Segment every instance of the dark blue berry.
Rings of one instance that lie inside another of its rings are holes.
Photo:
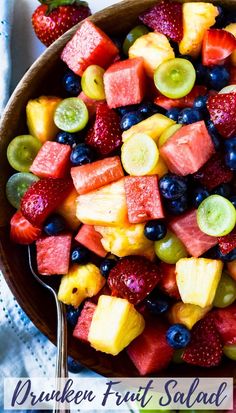
[[[126,114],[122,117],[120,124],[122,131],[128,130],[130,128],[143,120],[144,118],[143,114],[137,111],[133,111]]]
[[[178,119],[178,123],[187,125],[188,124],[194,123],[199,121],[203,119],[203,115],[199,110],[191,108],[184,108],[179,114]]]
[[[146,306],[150,312],[151,313],[157,315],[165,313],[169,308],[170,306],[170,301],[169,297],[168,297],[156,290],[153,290],[151,294],[146,298],[145,302]]]
[[[113,259],[106,259],[101,263],[100,267],[100,271],[102,275],[106,278],[108,277],[111,270],[117,263],[117,261]]]
[[[165,206],[168,212],[173,215],[180,215],[187,211],[189,207],[188,200],[188,198],[186,194],[185,194],[180,197],[180,198],[173,200],[168,200],[165,202]]]
[[[120,107],[116,109],[120,116],[123,116],[131,112],[134,112],[138,110],[139,106],[140,105],[130,105],[126,106]]]
[[[56,136],[56,142],[60,143],[61,144],[70,145],[71,147],[77,144],[78,142],[78,135],[74,133],[64,132],[65,131],[60,131]]]
[[[176,122],[178,121],[178,117],[180,112],[180,109],[176,108],[171,108],[173,109],[169,109],[166,113],[166,116],[171,119],[175,121]]]
[[[183,325],[181,324],[173,324],[168,330],[166,334],[166,338],[169,345],[175,349],[180,349],[185,347],[189,344],[191,337],[190,331]]]
[[[235,149],[236,151],[236,137],[231,137],[233,138],[227,139],[224,141],[224,145],[226,149],[226,150],[231,149]]]
[[[81,313],[81,307],[75,308],[72,306],[68,306],[67,308],[66,315],[68,323],[74,327],[76,326],[78,319]]]
[[[200,96],[196,97],[194,101],[193,108],[198,110],[202,112],[203,114],[207,114],[208,112],[207,108],[207,104],[208,96],[206,95],[202,96]]]
[[[203,85],[203,84],[207,84],[208,78],[208,72],[207,67],[202,65],[201,63],[197,63],[195,66],[196,74],[196,84]]]
[[[227,254],[222,254],[222,252],[220,250],[218,245],[212,248],[205,254],[203,255],[206,256],[208,258],[221,260],[224,262],[230,262],[236,259],[236,248]]]
[[[225,155],[225,162],[229,169],[233,170],[234,172],[236,169],[236,139],[234,136],[233,138],[225,140],[224,142],[226,154]]]
[[[145,237],[150,240],[152,241],[156,241],[160,240],[164,238],[167,232],[167,228],[165,224],[162,220],[151,220],[145,224],[144,233]]]
[[[92,148],[85,144],[86,143],[82,143],[75,146],[72,151],[70,158],[71,163],[76,166],[79,165],[81,165],[93,162],[95,158],[95,153]]]
[[[198,187],[193,190],[191,194],[192,203],[195,208],[199,208],[198,207],[204,199],[205,199],[210,195],[206,188]]]
[[[228,198],[229,197],[231,192],[231,188],[229,184],[225,183],[222,184],[215,188],[212,192],[212,194],[215,194],[220,195],[226,198]]]
[[[230,201],[234,206],[236,209],[236,195],[232,196],[229,198]]]
[[[208,131],[208,132],[212,139],[212,141],[216,150],[218,151],[220,149],[222,142],[220,135],[217,130],[214,124],[211,120],[208,120],[206,123],[206,124]]]
[[[50,236],[51,235],[56,235],[64,231],[66,226],[64,219],[59,215],[55,214],[50,216],[45,221],[43,229],[46,234]]]
[[[184,194],[186,193],[187,189],[187,179],[184,177],[179,176],[174,174],[169,173],[165,175],[160,179],[159,184],[160,190],[163,197],[170,200],[174,200],[179,198]]]
[[[81,81],[80,77],[71,71],[69,71],[64,75],[63,80],[63,86],[66,92],[71,96],[78,96],[81,91]]]
[[[160,108],[158,106],[151,102],[143,102],[138,108],[138,112],[142,114],[145,118],[149,117],[156,113],[158,113],[160,112]]]
[[[229,71],[223,66],[213,66],[208,69],[208,81],[209,87],[216,90],[220,90],[226,86],[228,85],[230,76]]]
[[[80,373],[84,368],[81,364],[82,363],[80,363],[72,358],[73,357],[68,356],[67,362],[68,364],[68,368],[69,372],[76,374],[76,373]]]
[[[219,13],[217,17],[216,16],[216,21],[213,27],[216,28],[222,28],[226,27],[227,23],[226,22],[226,18],[224,9],[220,6],[218,4],[217,8]]]
[[[84,264],[90,261],[90,253],[88,249],[83,246],[77,246],[73,248],[71,252],[71,262],[73,263],[80,264]]]

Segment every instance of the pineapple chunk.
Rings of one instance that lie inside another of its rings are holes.
[[[138,38],[129,49],[129,58],[143,57],[144,63],[144,67],[148,76],[153,77],[155,69],[162,63],[165,61],[175,57],[174,52],[166,36],[160,33],[156,32],[151,32]]]
[[[124,185],[124,178],[118,181],[83,195],[80,195],[77,199],[77,211],[76,213],[77,217],[82,223],[91,225],[114,226],[124,225],[128,223],[127,207],[126,200]]]
[[[59,286],[58,299],[65,304],[70,305],[77,307],[82,303],[82,301],[89,297],[92,297],[98,293],[102,288],[105,284],[106,280],[101,274],[99,270],[95,265],[91,264],[83,265],[78,265],[76,264],[71,267],[68,274],[62,277],[60,287]]]
[[[197,305],[191,304],[186,304],[181,302],[177,302],[179,303],[174,304],[171,309],[169,315],[169,320],[172,324],[179,323],[185,325],[188,329],[192,329],[192,327],[210,311],[212,307],[210,306],[203,308]]]
[[[145,224],[129,224],[128,226],[122,227],[109,227],[95,226],[95,230],[101,234],[103,238],[101,240],[103,246],[105,250],[119,257],[124,257],[128,255],[142,255],[152,260],[155,256],[154,247],[154,243],[146,238],[144,235],[144,228]]]
[[[219,260],[215,260],[202,258],[185,258],[179,260],[176,265],[176,278],[177,284],[181,298],[184,303],[193,304],[197,305],[203,308],[212,305],[218,284],[220,280],[223,267],[223,263]]]
[[[168,171],[168,168],[165,162],[161,156],[159,154],[159,158],[157,164],[153,170],[149,173],[146,175],[158,175],[158,178],[160,178],[165,175]]]
[[[224,30],[228,31],[229,32],[235,36],[236,38],[236,23],[232,23],[228,25],[227,25]],[[230,57],[231,62],[233,66],[236,66],[236,50],[234,50]]]
[[[157,143],[159,138],[163,132],[164,131],[172,125],[176,123],[175,122],[167,117],[161,114],[155,114],[133,126],[122,134],[122,138],[123,142],[124,142],[134,135],[138,134],[139,133],[143,133],[148,135]]]
[[[57,210],[58,213],[65,218],[66,221],[69,225],[72,230],[77,230],[80,224],[80,222],[76,216],[76,208],[77,206],[76,201],[78,197],[78,193],[74,188],[64,201],[62,201],[62,202]]]
[[[217,7],[212,4],[208,3],[198,2],[189,2],[183,4],[183,24],[184,34],[182,39],[179,45],[179,50],[182,55],[190,55],[193,57],[197,57],[201,50],[203,38],[206,30],[215,24],[215,19],[219,13]]]
[[[143,332],[145,326],[145,322],[142,315],[138,313],[132,304],[128,300],[116,297],[106,296],[108,295],[102,295],[99,299],[92,320],[89,332],[88,339],[92,347],[99,351],[114,355],[114,356],[121,352],[126,347],[138,336]]]

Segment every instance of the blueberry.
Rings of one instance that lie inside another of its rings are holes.
[[[73,373],[77,374],[75,373],[80,373],[84,368],[80,363],[72,358],[73,357],[68,356],[67,360],[68,366],[68,368],[69,372]]]
[[[236,209],[236,195],[232,196],[229,198],[230,201],[234,206]]]
[[[127,130],[136,124],[142,121],[144,118],[143,114],[137,111],[133,111],[126,114],[122,117],[120,124],[120,126],[122,130],[123,131]]]
[[[197,63],[195,66],[196,74],[196,84],[202,85],[207,83],[208,77],[208,72],[207,67],[202,65],[201,63]]]
[[[215,188],[212,192],[212,194],[215,194],[220,195],[226,198],[228,198],[230,196],[231,190],[230,185],[226,183],[224,183]]]
[[[116,109],[119,114],[119,115],[123,116],[131,112],[134,112],[138,110],[139,106],[140,105],[130,105],[126,106],[120,107]]]
[[[71,262],[74,263],[79,264],[83,264],[87,263],[90,259],[90,253],[88,249],[83,246],[77,246],[73,248],[71,252]]]
[[[221,260],[224,262],[230,262],[236,259],[236,248],[227,254],[222,254],[222,252],[220,250],[218,245],[207,251],[208,252],[204,255],[208,258]]]
[[[151,313],[157,315],[165,313],[169,308],[170,306],[170,298],[161,293],[155,290],[153,290],[146,299],[145,302],[146,306]]]
[[[77,144],[78,142],[78,135],[74,133],[64,132],[65,131],[60,131],[56,136],[56,142],[63,144],[70,145],[71,147]]]
[[[151,102],[143,102],[138,108],[138,112],[142,114],[145,118],[149,117],[156,113],[158,113],[160,112],[160,108],[158,106]]]
[[[235,149],[236,151],[236,137],[232,137],[234,138],[227,139],[224,141],[224,145],[226,149],[226,150],[231,149]]]
[[[223,8],[222,7],[218,5],[217,8],[219,13],[217,17],[216,16],[216,21],[213,27],[216,28],[223,28],[227,25],[226,20],[225,12]]]
[[[177,199],[171,200],[167,200],[165,203],[166,208],[169,213],[173,215],[180,215],[187,211],[189,207],[188,202],[188,198],[186,194],[183,195]]]
[[[174,200],[181,197],[182,195],[186,193],[187,189],[187,179],[184,177],[179,176],[174,174],[168,173],[161,178],[159,182],[159,185],[162,196],[167,199]]]
[[[204,199],[205,199],[210,195],[206,188],[200,187],[198,187],[193,190],[191,195],[192,203],[195,208],[199,208],[198,207]]]
[[[208,83],[210,88],[214,89],[219,91],[220,90],[226,86],[228,85],[230,76],[229,71],[223,66],[212,66],[214,67],[210,67],[208,71]]]
[[[179,114],[178,119],[178,123],[183,124],[189,124],[197,122],[203,119],[203,115],[202,114],[199,110],[191,108],[184,108]]]
[[[221,138],[214,124],[211,120],[208,120],[206,123],[207,128],[209,133],[211,137],[216,150],[219,150],[221,146]]]
[[[208,96],[207,95],[201,96],[201,95],[197,97],[196,97],[194,101],[193,108],[198,110],[204,114],[207,114],[208,112],[207,108],[207,104]]]
[[[78,96],[81,91],[81,81],[80,77],[71,71],[69,71],[64,75],[62,83],[65,90],[70,96],[74,96],[74,97]]]
[[[68,306],[67,308],[66,315],[68,323],[74,327],[76,326],[78,319],[81,313],[81,307],[75,308],[72,306]]]
[[[108,277],[111,270],[117,263],[117,261],[113,259],[106,259],[101,263],[100,267],[100,271],[102,275],[106,278]]]
[[[76,165],[81,165],[93,162],[95,158],[95,153],[92,148],[87,145],[84,143],[80,143],[74,147],[70,156],[70,160],[73,165],[78,166]]]
[[[59,234],[60,233],[65,230],[66,225],[64,219],[59,215],[55,214],[50,216],[45,221],[43,229],[46,234],[50,236]]]
[[[225,140],[224,145],[225,143],[225,148],[226,152],[225,157],[225,162],[229,169],[233,170],[234,172],[236,169],[236,139],[235,137],[230,139]]]
[[[184,325],[180,324],[173,324],[168,330],[166,334],[166,338],[169,345],[175,349],[180,349],[185,347],[189,344],[191,336],[190,332]]]
[[[176,122],[178,121],[178,117],[180,112],[180,109],[176,108],[171,108],[173,109],[169,109],[166,113],[166,116],[171,119],[175,121]]]
[[[165,224],[162,220],[151,220],[145,224],[144,233],[145,237],[150,240],[153,241],[157,241],[163,239],[167,233],[167,228]]]

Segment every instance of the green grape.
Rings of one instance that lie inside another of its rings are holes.
[[[236,360],[236,345],[225,345],[223,348],[223,352],[225,355],[227,357],[232,360]]]
[[[90,65],[84,72],[81,79],[81,84],[82,90],[86,96],[90,97],[91,99],[98,100],[103,100],[106,98],[105,93],[104,87],[103,78],[105,71],[104,69],[97,65]]]
[[[223,272],[219,283],[216,292],[213,304],[215,307],[224,308],[228,306],[234,302],[236,298],[236,282],[225,272]]]
[[[11,205],[18,209],[20,206],[21,199],[25,193],[31,185],[39,180],[40,179],[36,176],[30,173],[17,173],[13,175],[12,175],[7,182],[6,187],[6,195],[8,200]]]
[[[79,98],[73,97],[71,98],[67,98],[61,101],[57,107],[55,111],[54,117],[54,121],[57,127],[62,130],[70,133],[77,132],[81,130],[85,127],[88,122],[89,118],[88,110],[84,102]]]
[[[23,172],[29,172],[29,169],[33,162],[42,145],[42,144],[37,138],[30,135],[21,135],[14,138],[9,144],[7,150],[7,155],[8,161],[12,168],[18,171]]]
[[[123,46],[123,51],[125,55],[129,55],[128,54],[129,49],[138,38],[148,33],[149,33],[149,31],[147,27],[143,25],[139,25],[135,27],[134,27],[127,35],[124,41]]]
[[[154,246],[157,257],[164,262],[170,264],[174,264],[180,260],[182,258],[184,258],[188,256],[187,250],[186,249],[182,242],[176,237],[176,235],[169,231],[168,230],[166,236],[162,239],[158,241],[155,242]]]

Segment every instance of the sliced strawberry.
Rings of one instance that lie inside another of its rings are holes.
[[[156,5],[150,9],[144,12],[139,18],[143,23],[152,29],[165,35],[175,42],[180,42],[183,36],[183,25],[182,6],[179,2],[165,0]]]
[[[214,322],[223,342],[223,344],[236,344],[236,305],[235,303],[225,308],[215,310],[213,314],[214,316]]]
[[[160,265],[161,279],[159,284],[159,288],[168,295],[174,298],[179,299],[180,299],[180,296],[176,280],[176,267],[175,265],[167,264],[161,261]]]
[[[217,153],[210,158],[208,162],[193,175],[194,179],[204,186],[208,189],[211,190],[223,183],[226,183],[232,180],[233,172],[228,169],[224,162],[224,158],[221,154]]]
[[[32,225],[40,226],[43,222],[60,204],[67,196],[72,188],[72,181],[69,179],[60,179],[46,178],[38,181],[31,186],[24,195],[21,202],[21,211],[24,216],[29,220]]]
[[[232,137],[236,132],[236,93],[229,93],[221,94],[217,94],[209,97],[207,105],[210,115],[211,119],[218,131],[223,137],[228,138]]]
[[[19,244],[30,244],[37,240],[40,236],[42,231],[40,228],[35,227],[24,217],[20,211],[17,211],[13,216],[10,222],[10,234],[11,240]]]
[[[224,64],[225,59],[233,52],[236,47],[236,39],[234,35],[224,30],[218,29],[211,29],[206,31],[203,39],[202,54],[202,59],[203,65],[207,66],[214,65]]]
[[[182,357],[184,361],[190,364],[199,366],[204,367],[211,367],[219,365],[221,361],[222,356],[223,352],[220,336],[217,330],[212,316],[203,319],[196,323],[192,330],[191,335],[191,339],[190,343],[186,348],[184,352]]]
[[[207,87],[203,86],[195,86],[189,94],[182,98],[178,99],[171,99],[166,97],[162,95],[157,96],[154,101],[155,104],[160,106],[167,110],[168,110],[175,107],[182,109],[180,108],[192,107],[194,103],[195,98],[199,96],[203,96],[206,95],[207,91]]]
[[[106,103],[101,103],[97,106],[96,113],[96,117],[95,122],[92,128],[90,129],[86,138],[86,143],[94,148],[102,155],[106,155],[110,154],[120,147],[122,142],[122,132],[120,128],[120,121],[119,117],[116,112],[108,107]]]
[[[231,252],[235,247],[236,249],[236,230],[234,229],[231,233],[227,235],[222,237],[218,237],[219,248],[222,254],[227,254]]]
[[[112,292],[112,296],[117,296],[129,300],[131,303],[136,304],[143,300],[154,288],[160,280],[160,272],[158,267],[147,259],[143,257],[139,256],[129,256],[120,260],[116,265],[110,272],[108,279],[108,284]]]

